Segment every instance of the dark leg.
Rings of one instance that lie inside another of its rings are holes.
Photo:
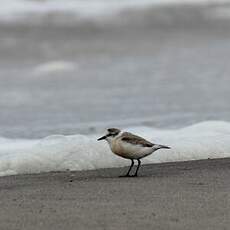
[[[131,161],[132,161],[129,169],[126,175],[120,177],[129,177],[130,175],[129,174],[134,164],[134,162],[132,158]]]
[[[137,177],[138,175],[138,171],[140,167],[141,163],[140,159],[137,159],[138,163],[138,165],[136,171],[134,175],[134,177]]]

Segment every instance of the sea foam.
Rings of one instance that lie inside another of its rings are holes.
[[[4,138],[0,138],[0,176],[27,173],[33,173],[68,170],[84,170],[125,166],[130,164],[129,160],[123,159],[111,153],[107,143],[103,141],[99,142],[96,139],[103,134],[93,135],[72,135],[68,136],[60,135],[54,135],[38,140],[12,140]],[[143,163],[153,163],[179,161],[195,160],[202,159],[230,157],[230,123],[219,121],[207,121],[184,128],[175,130],[164,130],[148,127],[132,127],[125,129],[144,137],[156,143],[163,144],[170,146],[171,150],[160,150],[149,156],[143,159]]]
[[[34,73],[37,77],[38,76],[44,75],[45,76],[49,74],[55,74],[59,72],[67,72],[76,70],[76,66],[77,67],[75,63],[68,61],[55,60],[53,61],[48,62],[38,65],[36,68],[35,66]]]

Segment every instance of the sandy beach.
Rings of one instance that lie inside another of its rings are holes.
[[[214,230],[229,229],[230,219],[230,200],[229,195],[230,185],[229,181],[230,175],[230,159],[209,160],[145,165],[141,169],[139,178],[117,178],[128,168],[104,169],[92,171],[70,172],[54,172],[41,174],[9,176],[0,178],[1,207],[0,212],[0,229],[8,230],[25,229],[32,230],[39,229],[46,230],[69,229],[178,229],[203,229]]]

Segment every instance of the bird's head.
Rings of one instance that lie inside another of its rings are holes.
[[[105,140],[109,142],[111,141],[120,134],[121,130],[120,130],[116,128],[109,128],[108,130],[107,128],[107,133],[103,136],[98,139],[98,141],[102,140],[106,139]]]

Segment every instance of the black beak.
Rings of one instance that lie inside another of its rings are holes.
[[[103,136],[97,139],[99,141],[107,138],[105,137],[107,136]]]
[[[166,149],[170,149],[172,148],[164,145],[160,145],[160,148]]]

